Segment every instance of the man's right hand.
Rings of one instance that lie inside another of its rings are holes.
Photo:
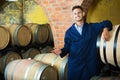
[[[58,55],[62,52],[61,49],[57,48],[55,48],[50,52],[57,54]]]

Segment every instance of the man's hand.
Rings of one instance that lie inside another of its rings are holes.
[[[110,39],[110,35],[108,29],[109,28],[104,28],[102,34],[104,40],[109,41]]]
[[[61,49],[54,48],[51,52],[58,55],[62,52]]]

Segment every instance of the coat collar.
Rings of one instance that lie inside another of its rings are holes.
[[[72,28],[72,32],[77,35],[80,35],[81,36],[75,27],[75,23],[73,23],[71,27]],[[83,25],[82,34],[83,36],[85,34],[87,26],[88,26],[88,23],[85,22]]]

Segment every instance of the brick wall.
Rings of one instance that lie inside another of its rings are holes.
[[[89,6],[88,4],[92,4],[90,3],[94,0],[83,0],[85,1],[81,0],[37,0],[37,2],[41,5],[45,12],[48,17],[48,18],[50,22],[51,28],[53,33],[55,46],[57,48],[62,48],[64,44],[64,39],[65,31],[70,27],[73,22],[71,15],[71,9],[73,5],[82,5],[87,10]],[[83,2],[85,3],[82,3]]]

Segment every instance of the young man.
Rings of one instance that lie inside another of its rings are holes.
[[[64,57],[68,52],[68,80],[90,80],[91,77],[99,74],[100,72],[100,59],[99,55],[96,51],[96,43],[97,37],[102,29],[103,31],[103,37],[105,40],[109,40],[109,31],[112,30],[112,23],[110,21],[106,20],[102,22],[98,23],[91,23],[89,24],[84,21],[85,13],[82,8],[81,6],[77,5],[72,8],[73,17],[75,21],[70,28],[66,31],[65,38],[65,43],[63,48],[61,49],[54,49],[52,52],[56,54],[60,54],[61,57]]]

